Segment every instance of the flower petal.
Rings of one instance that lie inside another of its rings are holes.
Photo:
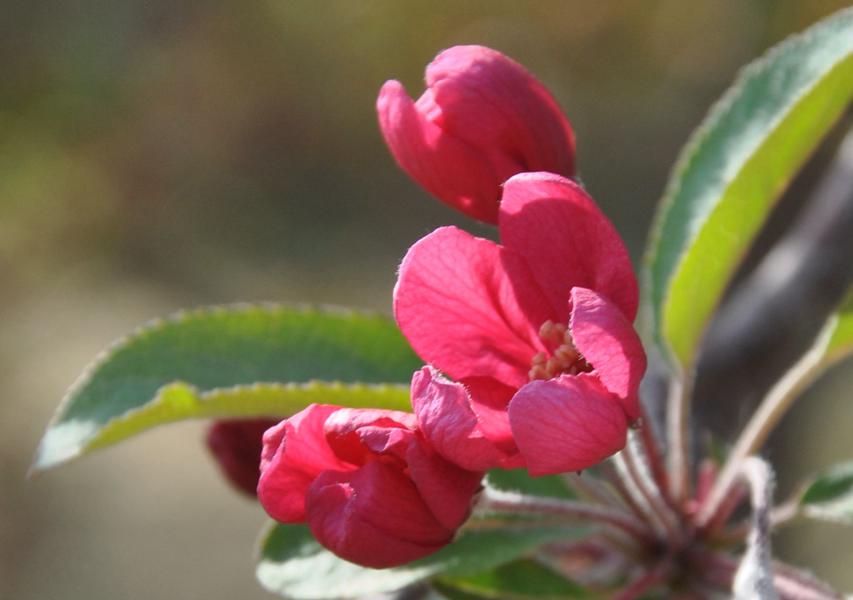
[[[627,433],[627,420],[619,402],[591,375],[583,374],[578,376],[564,375],[557,379],[532,382],[520,389],[509,404],[509,416],[514,436],[531,476],[536,476],[583,470],[596,464],[624,447]]]
[[[380,129],[391,152],[400,167],[428,191],[449,205],[476,219],[491,223],[496,223],[501,184],[504,179],[499,179],[492,166],[482,153],[444,131],[425,117],[420,110],[431,102],[431,92],[427,91],[416,106],[400,83],[392,80],[384,84],[377,100],[377,107]]]
[[[531,358],[544,347],[538,337],[538,327],[552,314],[544,297],[535,284],[520,257],[506,251],[491,241],[475,237],[454,227],[443,227],[426,236],[411,247],[402,263],[394,293],[394,312],[400,328],[421,358],[456,379],[474,376],[490,376],[509,386],[518,387],[527,381]]]
[[[523,466],[523,459],[519,453],[512,434],[507,411],[509,403],[518,389],[504,385],[492,378],[484,377],[470,377],[459,381],[467,388],[470,401],[470,405],[484,434],[503,454],[499,467],[509,469]]]
[[[525,171],[548,171],[569,176],[574,173],[574,135],[570,125],[559,106],[546,88],[519,64],[501,53],[486,47],[470,45],[453,47],[440,53],[426,69],[426,82],[441,113],[430,117],[441,127],[484,153],[494,166],[501,182],[517,173]]]
[[[471,513],[473,497],[480,489],[484,472],[467,470],[441,457],[422,436],[419,441],[410,445],[406,457],[410,476],[425,503],[441,525],[449,529],[454,530],[462,525]]]
[[[340,408],[336,406],[312,404],[307,408],[270,429],[264,434],[260,468],[261,473],[258,485],[258,498],[268,514],[277,521],[288,523],[296,523],[305,521],[305,494],[312,481],[322,472],[328,470],[348,471],[355,467],[338,459],[327,444],[323,429],[326,419]]]
[[[324,430],[328,444],[338,458],[357,465],[363,464],[372,454],[391,454],[402,458],[416,428],[416,418],[413,414],[400,411],[373,409],[342,408],[327,419],[324,426]]]
[[[424,503],[412,481],[399,471],[379,461],[372,461],[355,471],[346,473],[329,471],[320,475],[311,486],[306,499],[308,524],[318,541],[340,557],[364,566],[383,568],[407,563],[432,553],[451,541],[454,531],[441,526]]]
[[[608,391],[617,396],[631,421],[639,417],[638,387],[647,367],[645,352],[638,335],[632,325],[615,305],[602,295],[592,290],[576,287],[571,290],[571,307],[570,330],[575,346],[584,357]]]
[[[501,423],[486,428],[473,410],[468,392],[462,384],[449,381],[431,367],[426,367],[415,373],[412,380],[411,398],[421,431],[435,450],[446,459],[463,468],[472,471],[480,471],[495,467],[505,467],[516,452],[506,453],[506,439],[499,439],[500,447],[486,434],[486,429],[503,433]]]
[[[635,319],[638,301],[638,287],[627,250],[612,224],[580,186],[565,178],[549,173],[522,173],[505,182],[499,220],[501,243],[522,256],[563,323],[567,321],[567,301],[572,287],[584,287],[595,290],[606,296],[620,308],[630,323]]]

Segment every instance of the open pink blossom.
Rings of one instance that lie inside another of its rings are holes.
[[[454,227],[440,228],[414,244],[402,262],[393,300],[397,322],[417,353],[427,362],[460,383],[452,383],[430,369],[421,370],[413,384],[413,404],[424,431],[437,450],[448,459],[470,470],[525,465],[533,475],[579,470],[590,466],[624,447],[627,426],[639,417],[637,389],[646,366],[645,354],[632,324],[637,308],[637,284],[626,249],[613,226],[578,184],[550,173],[524,173],[507,180],[500,207],[499,230],[502,244],[473,236]]]
[[[479,489],[483,473],[465,470],[447,461],[434,451],[417,428],[415,415],[396,411],[341,408],[329,405],[313,405],[267,431],[264,438],[258,496],[261,503],[271,517],[283,523],[307,523],[320,543],[342,558],[368,567],[381,568],[404,564],[433,553],[452,541],[456,531],[469,515],[473,496]]]
[[[266,419],[229,419],[215,421],[209,428],[206,435],[206,443],[226,479],[237,489],[252,497],[256,496],[256,490],[260,474],[259,467],[262,444],[262,436],[267,429],[277,424],[280,420]]]
[[[519,64],[497,51],[481,46],[456,46],[440,53],[426,69],[426,90],[415,103],[398,81],[387,81],[382,88],[377,103],[380,127],[387,144],[399,165],[417,182],[444,202],[472,217],[490,223],[497,223],[501,184],[515,174],[527,171],[547,171],[569,176],[574,174],[574,134],[568,121],[547,89]]]

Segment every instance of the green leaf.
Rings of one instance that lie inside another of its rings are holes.
[[[95,448],[103,447],[159,424],[185,418],[291,414],[312,402],[334,402],[344,405],[408,409],[407,394],[399,386],[373,385],[388,382],[407,384],[420,363],[393,322],[383,317],[340,310],[241,305],[193,311],[151,323],[121,340],[96,359],[67,394],[42,439],[33,468],[37,470],[55,466]],[[319,383],[315,380],[363,384]]]
[[[690,366],[707,323],[733,273],[778,198],[790,180],[847,107],[853,95],[853,9],[846,9],[785,41],[748,66],[712,110],[684,148],[672,174],[658,212],[646,256],[644,277],[646,310],[663,351],[685,369]]]
[[[804,515],[816,519],[853,524],[853,461],[833,466],[822,473],[807,489],[801,500],[801,505]]]
[[[85,443],[84,452],[113,445],[127,438],[158,425],[187,419],[200,418],[287,416],[294,414],[312,403],[326,403],[358,408],[376,407],[406,411],[411,409],[408,386],[391,384],[348,384],[314,381],[304,384],[257,384],[214,389],[203,393],[182,382],[169,384],[160,389],[153,400],[114,419],[97,430]],[[54,448],[60,447],[61,434],[54,434]],[[79,430],[74,426],[75,439]],[[76,447],[77,441],[72,441],[70,445]]]
[[[273,524],[261,539],[260,559],[256,572],[257,578],[267,590],[295,600],[311,600],[337,598],[354,598],[366,595],[392,591],[438,575],[451,577],[473,575],[512,561],[533,551],[541,545],[558,540],[573,540],[588,532],[584,529],[547,526],[537,526],[473,529],[464,530],[455,542],[432,555],[404,566],[379,570],[362,567],[341,559],[319,545],[305,526]]]
[[[586,598],[591,596],[585,589],[563,577],[551,569],[533,559],[521,559],[497,567],[491,570],[463,577],[439,577],[438,582],[440,589],[445,587],[487,598],[511,598],[515,599],[536,598],[540,599],[575,598]]]
[[[563,477],[559,475],[554,475],[538,477],[530,477],[524,468],[506,470],[502,469],[495,469],[488,472],[487,479],[490,486],[503,491],[514,491],[526,494],[541,496],[563,498],[575,498],[573,491],[567,486]]]

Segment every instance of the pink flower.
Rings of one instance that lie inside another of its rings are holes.
[[[512,177],[504,186],[499,222],[501,245],[451,227],[440,228],[414,244],[403,260],[395,290],[394,309],[399,326],[421,358],[460,383],[453,383],[426,368],[413,379],[413,404],[425,435],[442,456],[470,470],[526,465],[532,475],[582,470],[624,447],[627,426],[639,416],[637,389],[646,366],[645,354],[632,324],[637,308],[637,284],[626,249],[614,228],[581,187],[569,180],[549,173],[526,173]]]
[[[215,421],[208,430],[206,436],[206,443],[226,479],[237,489],[253,497],[256,495],[256,490],[260,474],[259,467],[262,444],[262,436],[267,429],[277,424],[279,420],[263,419],[235,419]]]
[[[265,433],[258,496],[268,514],[282,523],[307,523],[318,541],[340,557],[365,566],[380,568],[404,564],[430,554],[451,542],[457,529],[468,517],[473,496],[479,489],[483,473],[463,470],[435,453],[418,430],[414,414],[384,410],[349,409],[329,405],[312,405]]]
[[[456,46],[440,53],[426,69],[426,92],[414,103],[398,81],[387,81],[382,88],[377,103],[380,127],[388,146],[399,165],[416,181],[444,202],[472,217],[490,223],[497,223],[500,185],[511,176],[524,171],[547,171],[568,176],[574,175],[574,134],[568,121],[547,89],[520,65],[497,51],[481,46]]]

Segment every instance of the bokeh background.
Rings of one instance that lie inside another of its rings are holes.
[[[457,43],[481,43],[500,49],[522,62],[553,90],[577,129],[582,179],[625,237],[635,259],[639,258],[652,212],[678,150],[710,105],[731,82],[738,68],[781,39],[847,4],[828,0],[678,0],[401,2],[396,0],[314,2],[284,0],[189,2],[106,0],[83,2],[0,0],[0,486],[0,597],[21,600],[145,598],[266,598],[253,579],[252,544],[264,517],[258,507],[224,487],[200,443],[203,424],[191,423],[168,427],[29,481],[24,477],[39,437],[66,387],[102,347],[142,322],[184,307],[247,300],[329,303],[388,311],[396,264],[413,241],[436,226],[453,223],[484,232],[429,198],[395,167],[378,135],[373,106],[378,88],[386,78],[399,78],[418,96],[424,66],[438,50]],[[850,369],[836,369],[799,404],[775,439],[769,454],[779,468],[782,494],[801,476],[825,463],[853,456]],[[853,591],[851,531],[836,527],[798,526],[778,537],[780,552]],[[794,215],[833,152],[830,144],[817,153],[782,204],[782,214]],[[744,420],[748,414],[738,398],[718,398],[719,408]],[[773,226],[781,232],[787,221],[779,216]]]

